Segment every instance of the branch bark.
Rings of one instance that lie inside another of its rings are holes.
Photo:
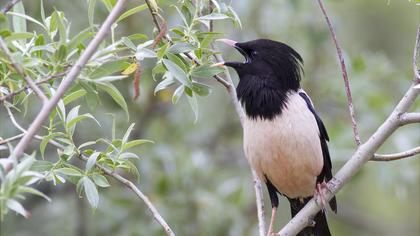
[[[245,118],[245,114],[241,105],[237,98],[236,90],[228,70],[226,69],[224,73],[226,80],[218,75],[213,76],[216,80],[226,88],[227,92],[230,97],[233,104],[236,112],[240,120],[241,126]],[[266,236],[265,229],[265,221],[264,202],[261,182],[253,169],[252,171],[253,179],[256,198],[257,211],[259,226],[259,232],[260,236]],[[158,15],[152,7],[149,0],[145,0],[151,14],[156,27],[161,34],[161,28],[158,21],[156,16]],[[185,52],[184,55],[198,65],[200,65],[199,61],[190,54]],[[223,58],[217,54],[215,56],[217,62],[222,62]],[[163,37],[171,43],[172,43],[170,39],[165,36]]]
[[[361,141],[360,137],[354,109],[352,95],[348,77],[345,63],[344,58],[342,54],[342,50],[340,45],[338,41],[333,27],[329,17],[325,8],[323,4],[322,0],[317,0],[321,10],[325,18],[334,43],[336,48],[338,58],[339,58],[342,74],[342,75],[344,82],[347,99],[347,102],[350,115],[351,119],[355,142],[356,142],[357,146],[361,145]]]
[[[420,113],[405,113],[401,115],[399,119],[400,123],[401,126],[413,123],[420,123]],[[420,90],[419,88],[418,90]]]
[[[95,166],[102,171],[107,175],[112,177],[133,191],[139,198],[143,200],[146,205],[154,218],[164,229],[168,236],[175,236],[174,232],[160,214],[156,208],[146,195],[132,182],[118,174],[107,168],[95,163]],[[0,142],[9,142],[13,141],[17,139],[16,137],[20,137],[27,133],[27,132],[16,120],[14,116],[9,107],[5,106],[12,123],[16,128],[22,132],[22,134],[16,136],[2,141]],[[64,150],[65,148],[64,146],[52,139],[47,142],[59,149]],[[83,155],[78,155],[77,157],[85,162],[89,159]],[[0,159],[4,162],[0,162],[3,166],[12,165],[12,163]],[[34,135],[35,139],[42,141],[44,137],[38,135]]]
[[[400,101],[386,120],[364,144],[360,145],[346,164],[336,173],[335,177],[328,182],[326,191],[324,190],[325,198],[328,202],[357,172],[358,172],[366,162],[370,160],[378,149],[393,132],[402,125],[401,118],[407,111],[414,102],[420,93],[420,89],[418,89],[419,80],[417,78],[412,84],[404,96]],[[277,233],[282,236],[289,236],[297,234],[311,222],[314,215],[323,207],[317,203],[315,199],[311,199],[302,210]],[[414,61],[416,61],[418,52],[420,33],[420,24],[416,39],[416,44],[414,48]],[[321,0],[317,1],[322,4]]]
[[[46,77],[47,78],[35,82],[36,85],[47,83],[54,79],[65,76],[67,73],[67,71],[59,73],[50,75]],[[22,88],[8,94],[1,97],[0,98],[0,103],[5,101],[15,96],[28,89],[30,89],[29,85],[27,85]]]
[[[371,161],[392,161],[401,159],[414,156],[420,153],[420,146],[406,151],[392,154],[375,154],[374,157],[371,158]]]
[[[366,162],[370,160],[373,155],[389,136],[400,126],[399,119],[399,115],[407,111],[415,100],[419,93],[419,90],[415,89],[413,84],[409,89],[390,115],[386,120],[365,143],[359,146],[356,151],[345,165],[340,169],[332,180],[327,183],[328,191],[324,191],[326,201],[330,200],[363,166]],[[308,226],[309,221],[322,207],[320,204],[319,206],[313,198],[291,221],[278,232],[282,236],[288,236],[295,235],[301,231],[304,227]]]
[[[5,14],[6,13],[11,10],[11,8],[19,2],[21,1],[19,0],[13,0],[11,1],[10,1],[2,8],[1,13]]]
[[[24,151],[37,131],[40,129],[43,123],[48,117],[51,112],[57,104],[61,98],[77,77],[90,58],[95,53],[98,46],[103,41],[110,31],[112,25],[116,20],[120,14],[128,0],[119,0],[106,19],[93,39],[89,44],[76,63],[70,70],[65,79],[61,83],[53,97],[46,103],[43,106],[41,110],[30,126],[25,135],[20,141],[15,148],[13,153],[9,158],[17,160],[23,155]]]
[[[45,103],[49,100],[48,99],[44,93],[34,82],[29,76],[25,74],[24,70],[20,64],[16,63],[7,46],[2,37],[0,35],[0,47],[7,57],[16,71],[18,72],[18,74],[24,78],[28,85],[42,102]]]

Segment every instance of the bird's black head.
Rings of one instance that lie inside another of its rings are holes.
[[[291,91],[297,91],[300,87],[300,81],[303,61],[300,55],[293,49],[289,46],[283,43],[267,39],[259,39],[241,43],[226,39],[222,39],[218,40],[236,48],[245,58],[245,62],[224,62],[224,65],[234,68],[239,75],[240,81],[237,88],[238,98],[242,103],[246,111],[247,115],[254,118],[258,117],[271,119],[276,115],[281,113],[282,108],[287,104],[287,93]]]

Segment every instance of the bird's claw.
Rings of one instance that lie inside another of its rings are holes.
[[[326,189],[327,187],[327,185],[325,181],[324,181],[320,183],[317,183],[314,195],[315,197],[316,202],[322,206],[322,211],[325,211],[326,207],[326,202],[325,195],[323,189]]]

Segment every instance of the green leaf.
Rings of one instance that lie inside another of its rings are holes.
[[[117,60],[109,62],[103,64],[92,72],[89,76],[92,80],[99,78],[110,75],[114,73],[122,71],[130,65],[125,59],[121,60]]]
[[[65,168],[56,169],[54,172],[69,176],[82,176],[82,172],[81,174],[80,171],[76,170],[77,169],[67,167],[63,167]]]
[[[126,18],[132,15],[147,9],[147,5],[145,4],[141,4],[143,5],[140,5],[136,7],[132,8],[129,10],[128,10],[122,14],[121,15],[117,20],[116,22],[119,23],[117,22],[121,21]]]
[[[86,163],[86,171],[89,171],[95,164],[98,157],[101,153],[99,152],[94,152],[94,153],[90,155]]]
[[[84,96],[85,94],[86,96],[86,91],[84,89],[80,89],[64,97],[63,100],[64,104],[66,105],[78,99],[79,98]]]
[[[125,153],[120,154],[119,158],[122,159],[131,159],[129,158],[134,159],[139,159],[139,156],[137,154],[129,152],[125,152]]]
[[[92,28],[94,24],[94,15],[96,0],[88,0],[88,18],[89,24]]]
[[[70,131],[72,135],[74,133],[74,129],[77,123],[85,119],[89,119],[88,118],[94,121],[98,124],[99,127],[101,127],[100,123],[96,119],[94,116],[88,113],[86,113],[78,116],[68,121],[66,125],[66,129]]]
[[[163,79],[155,88],[154,93],[156,96],[156,93],[162,90],[167,88],[175,83],[175,81],[173,77],[174,76],[170,76],[166,77],[166,79]]]
[[[130,141],[124,144],[122,148],[122,151],[136,146],[142,145],[148,143],[154,144],[154,142],[150,140],[141,139],[137,139],[137,140]]]
[[[192,88],[194,92],[200,96],[206,96],[210,93],[211,89],[212,88],[207,85],[197,82],[193,82],[193,88]]]
[[[24,186],[19,186],[19,191],[25,192],[28,193],[39,196],[45,199],[49,202],[51,202],[51,199],[46,195],[40,191],[36,189],[30,187]]]
[[[30,170],[37,171],[37,172],[50,171],[53,166],[54,166],[53,163],[49,162],[50,161],[36,160],[31,167]]]
[[[59,136],[61,135],[57,133],[53,133],[43,137],[41,142],[40,145],[40,150],[42,158],[44,159],[44,157],[45,149],[49,141],[53,139],[55,137]]]
[[[8,12],[7,14],[14,16],[20,17],[24,19],[32,22],[40,26],[44,29],[47,30],[46,28],[42,23],[35,19],[27,15],[16,12]]]
[[[115,4],[115,0],[102,0],[103,3],[106,7],[109,12],[111,11]]]
[[[127,129],[122,139],[122,143],[125,143],[123,144],[127,143],[129,137],[133,129],[134,129],[135,123],[132,123]]]
[[[127,118],[128,119],[129,119],[129,115],[128,108],[123,96],[121,94],[115,86],[110,83],[105,82],[96,83],[98,84],[96,85],[102,90],[108,93],[119,106],[125,111]]]
[[[195,123],[198,121],[198,105],[197,98],[194,93],[193,96],[187,96],[188,100],[189,103],[191,108],[192,108],[195,118],[194,124]]]
[[[203,65],[195,67],[192,71],[191,74],[193,77],[205,78],[209,78],[213,76],[223,72],[224,70],[225,69],[216,66],[204,65]]]
[[[174,92],[172,98],[172,102],[173,104],[177,104],[177,103],[182,95],[183,95],[185,88],[185,86],[183,85],[179,86]]]
[[[92,178],[95,184],[100,187],[105,188],[110,186],[109,182],[108,181],[105,176],[101,175],[93,175]]]
[[[85,176],[85,177],[82,178],[83,187],[87,198],[89,203],[93,208],[97,208],[99,201],[99,195],[97,189],[95,185],[89,178]]]
[[[179,42],[180,43],[176,43],[169,47],[168,52],[175,54],[179,54],[181,53],[188,52],[192,51],[196,49],[197,48],[192,45],[187,43]]]
[[[17,201],[13,199],[7,199],[6,202],[6,206],[10,209],[20,214],[26,218],[29,218],[30,214],[28,211],[26,211],[24,207]]]
[[[163,59],[163,62],[165,66],[172,75],[180,82],[184,85],[190,87],[191,85],[191,81],[189,80],[187,75],[184,70],[181,69],[178,65],[171,61],[167,59]]]
[[[78,45],[83,43],[86,40],[94,36],[95,34],[96,33],[92,32],[92,27],[89,27],[81,31],[75,36],[71,39],[69,44],[68,47],[70,50],[76,48],[77,48]]]
[[[211,14],[203,16],[197,18],[197,20],[218,20],[230,18],[227,15],[219,13],[211,13]]]
[[[27,32],[27,30],[26,19],[15,15],[12,18],[12,23],[14,32],[18,33]],[[23,15],[25,15],[25,10],[22,1],[19,1],[18,3],[14,5],[13,10],[13,12]],[[26,40],[22,40],[21,39],[20,44],[23,45],[26,43]]]

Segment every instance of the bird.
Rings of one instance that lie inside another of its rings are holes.
[[[276,235],[273,231],[277,210],[279,203],[278,194],[287,198],[290,204],[291,216],[294,217],[314,195],[319,200],[325,209],[325,202],[322,189],[326,187],[326,182],[332,178],[332,165],[328,147],[329,136],[323,122],[315,109],[311,99],[302,88],[300,84],[303,73],[303,59],[293,48],[284,43],[268,39],[258,39],[245,42],[238,42],[228,39],[219,39],[217,40],[235,48],[243,55],[245,61],[232,61],[218,63],[219,66],[224,66],[233,68],[239,76],[239,82],[236,89],[238,99],[245,113],[245,117],[243,121],[243,147],[246,158],[261,180],[266,184],[272,207],[272,213],[268,232],[269,236]],[[314,224],[303,229],[297,236],[331,236],[324,209],[315,215],[313,219]],[[331,209],[337,213],[337,203],[334,196],[329,202]]]

